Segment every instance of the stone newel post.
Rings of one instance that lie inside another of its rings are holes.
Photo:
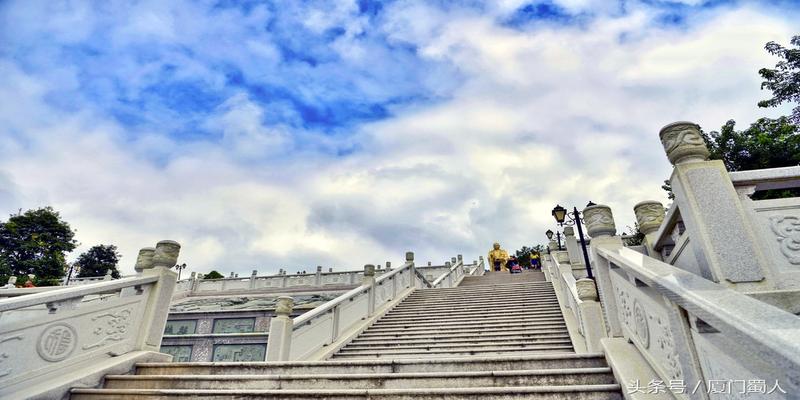
[[[603,312],[599,299],[594,279],[583,278],[576,281],[576,289],[579,301],[577,306],[580,310],[578,314],[581,318],[581,323],[588,352],[602,352],[601,339],[607,336],[607,331],[604,322]]]
[[[574,272],[579,272],[584,268],[583,256],[577,238],[575,237],[574,228],[570,226],[563,228],[565,246],[567,250],[568,258]]]
[[[148,269],[153,267],[153,257],[156,249],[152,247],[147,247],[140,249],[134,268],[137,274],[142,274],[143,270]]]
[[[169,311],[169,307],[176,284],[177,274],[170,270],[177,262],[181,247],[177,242],[170,240],[163,240],[158,242],[154,250],[150,248],[141,249],[137,261],[137,266],[142,267],[142,276],[158,276],[158,281],[151,290],[156,293],[149,298],[140,327],[143,333],[139,345],[141,349],[158,351],[160,346]]]
[[[275,315],[270,321],[270,326],[267,347],[266,361],[284,361],[288,360],[290,355],[293,326],[293,321],[290,317],[293,309],[293,298],[288,296],[280,296],[277,301],[275,311]]]
[[[701,135],[699,126],[690,122],[676,122],[661,128],[660,138],[668,158],[674,167],[670,180],[677,205],[689,236],[697,266],[687,264],[687,270],[699,268],[691,271],[716,282],[741,290],[761,290],[774,288],[775,282],[768,276],[770,271],[764,255],[758,245],[756,234],[734,188],[724,164],[721,160],[708,161],[709,152]]]
[[[645,236],[643,243],[649,256],[657,259],[661,259],[661,254],[655,251],[653,247],[656,239],[656,234],[663,222],[666,210],[660,202],[650,200],[641,202],[633,206],[639,229]]]
[[[613,288],[610,277],[610,265],[603,258],[597,256],[597,248],[601,246],[607,249],[621,249],[623,245],[620,237],[616,235],[616,229],[611,208],[605,205],[595,205],[584,208],[583,213],[588,235],[592,237],[590,245],[591,260],[593,264],[597,290],[601,301],[609,336],[614,337],[622,336],[622,332],[618,317],[618,310],[613,292]]]
[[[375,265],[371,264],[364,265],[364,273],[363,286],[367,286],[368,294],[368,317],[373,315],[375,310]]]

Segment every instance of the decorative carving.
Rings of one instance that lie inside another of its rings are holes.
[[[207,311],[211,312],[235,310],[271,310],[276,308],[277,297],[225,296],[227,297],[214,297],[190,298],[177,304],[170,305],[170,312],[198,311]],[[292,296],[294,300],[294,307],[313,308],[337,297],[337,294],[318,294],[314,295],[296,295]]]
[[[173,357],[173,362],[190,362],[192,353],[193,345],[162,345],[160,348],[160,352],[172,355]]]
[[[640,231],[646,235],[657,231],[663,222],[665,215],[665,210],[662,204],[656,201],[644,201],[634,205],[634,210]]]
[[[22,340],[23,336],[19,335],[8,337],[0,338],[0,345],[5,342],[13,340]],[[9,358],[9,354],[3,350],[0,354],[0,366]],[[10,374],[13,370],[12,368],[8,368],[4,369],[0,368],[0,377],[2,377]]]
[[[598,301],[598,293],[593,279],[583,278],[576,281],[576,289],[578,294],[578,298],[583,301]]]
[[[800,265],[800,218],[793,216],[774,216],[769,219],[771,228],[773,232],[777,237],[782,254],[786,257],[791,264],[796,265]]]
[[[665,356],[667,362],[666,365],[669,371],[671,380],[683,380],[683,373],[679,362],[672,335],[667,321],[663,321],[659,316],[655,320],[657,326],[654,330],[656,331],[656,343],[658,347]]]
[[[254,332],[255,324],[255,318],[220,318],[214,320],[213,333],[247,333]]]
[[[92,344],[82,345],[82,349],[87,350],[92,348],[99,347],[108,342],[114,342],[124,340],[129,330],[131,323],[130,317],[132,313],[131,309],[129,308],[115,312],[111,312],[102,314],[92,317],[92,321],[104,320],[105,324],[97,327],[93,331],[94,336],[103,336],[100,340]]]
[[[138,254],[134,269],[137,273],[141,272],[145,269],[153,268],[153,257],[156,249],[152,247],[141,248]]]
[[[280,316],[289,316],[291,313],[293,308],[294,302],[293,298],[288,296],[282,296],[278,298],[277,303],[275,310],[275,313]]]
[[[649,328],[647,320],[647,315],[645,311],[641,305],[637,300],[634,300],[633,307],[633,315],[634,329],[637,336],[640,340],[643,346],[647,349],[650,347],[650,337]]]
[[[71,325],[64,323],[56,323],[49,326],[43,330],[38,339],[36,348],[37,352],[42,359],[51,362],[57,362],[66,359],[75,349],[77,345],[77,332]]]
[[[181,246],[177,242],[170,240],[163,240],[157,243],[155,252],[152,259],[152,263],[153,267],[160,267],[171,268],[176,265]]]
[[[213,361],[217,362],[220,361],[232,362],[239,361],[265,361],[266,347],[267,346],[259,344],[225,344],[214,346]]]
[[[584,219],[588,235],[592,237],[603,236],[611,236],[616,233],[616,229],[612,213],[610,207],[603,205],[595,205],[587,207],[583,211]]]
[[[660,132],[660,139],[670,162],[674,165],[680,163],[688,161],[703,161],[707,160],[709,156],[709,152],[701,135],[699,126],[691,122],[675,122],[662,128]]]

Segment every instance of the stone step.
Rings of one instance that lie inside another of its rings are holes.
[[[104,388],[109,389],[246,389],[283,390],[314,389],[398,389],[417,388],[547,386],[609,384],[615,383],[611,368],[584,368],[582,369],[561,369],[494,371],[405,373],[353,374],[266,375],[143,375],[106,375]]]
[[[410,321],[420,321],[433,320],[442,321],[464,319],[486,318],[495,316],[510,315],[522,317],[531,316],[540,316],[563,315],[559,308],[553,307],[554,308],[532,311],[526,310],[497,313],[484,311],[485,312],[455,312],[447,314],[435,315],[422,315],[410,313],[395,313],[394,311],[379,319],[382,321],[391,321],[396,322],[409,320]]]
[[[533,290],[553,290],[553,284],[542,282],[540,283],[503,284],[489,284],[477,286],[448,288],[426,289],[420,289],[411,294],[411,296],[425,296],[430,295],[439,296],[455,294],[476,293],[489,293],[499,291],[507,292]]]
[[[465,303],[445,304],[437,303],[423,304],[404,304],[402,303],[392,310],[425,312],[448,311],[452,312],[462,310],[466,311],[487,310],[492,310],[492,311],[509,309],[513,310],[526,309],[534,310],[540,308],[549,309],[558,305],[558,301],[554,300],[538,301],[525,304],[502,302],[498,302],[474,304]]]
[[[438,326],[442,327],[459,326],[490,325],[498,323],[525,323],[532,324],[560,322],[564,320],[562,315],[553,315],[551,316],[517,316],[503,317],[499,316],[482,318],[462,319],[451,321],[382,321],[380,320],[373,324],[370,328],[410,327],[433,327]]]
[[[479,387],[473,388],[431,388],[409,389],[371,389],[311,390],[206,390],[166,389],[73,389],[71,400],[117,400],[150,399],[154,400],[183,398],[197,400],[230,400],[271,399],[275,398],[301,400],[309,399],[348,400],[352,399],[389,400],[411,399],[426,400],[440,399],[455,400],[505,400],[522,399],[545,400],[622,400],[621,386],[617,384],[599,385],[539,386],[500,387],[492,388]]]
[[[340,351],[333,356],[334,359],[368,359],[381,358],[388,359],[411,358],[454,357],[481,356],[519,355],[528,354],[555,353],[561,354],[566,353],[573,352],[573,347],[570,345],[547,345],[540,348],[531,347],[524,349],[513,348],[513,349],[499,347],[497,348],[486,347],[482,349],[445,349],[425,351],[420,350],[372,351],[352,351],[344,352]]]
[[[509,330],[503,329],[483,331],[478,336],[473,329],[463,332],[455,332],[447,330],[438,332],[424,332],[410,333],[406,332],[386,333],[374,333],[366,332],[359,336],[356,340],[372,340],[425,339],[444,339],[451,338],[455,339],[460,338],[474,338],[478,337],[485,338],[491,338],[513,336],[521,336],[534,337],[540,335],[563,334],[568,332],[566,326],[559,328],[552,328],[540,329],[534,328]]]
[[[426,343],[412,344],[414,343],[390,343],[368,344],[356,344],[350,343],[340,350],[343,353],[350,351],[376,351],[407,349],[426,350],[449,349],[464,349],[481,348],[489,346],[495,348],[522,349],[535,348],[548,345],[571,345],[572,343],[569,337],[564,338],[544,338],[536,340],[501,340],[492,342],[480,341],[467,341],[444,343],[433,341]]]
[[[402,303],[406,306],[412,305],[417,306],[450,306],[454,307],[467,306],[481,306],[486,307],[490,305],[497,305],[528,304],[549,303],[557,300],[556,296],[542,297],[529,296],[523,297],[500,296],[496,298],[488,298],[480,299],[472,298],[464,299],[422,300],[406,300]]]
[[[378,344],[390,345],[399,344],[425,344],[434,342],[437,343],[460,343],[465,341],[474,342],[497,342],[498,340],[517,341],[535,341],[543,339],[569,339],[569,333],[565,332],[545,334],[529,335],[504,335],[488,337],[477,337],[473,335],[455,338],[450,335],[444,335],[440,337],[420,338],[412,338],[400,336],[389,339],[383,338],[377,339],[365,338],[358,338],[350,342],[347,346],[355,345]]]
[[[334,360],[322,361],[258,362],[184,362],[140,363],[135,366],[137,375],[257,375],[328,374],[383,373],[473,371],[499,371],[523,369],[582,368],[608,367],[603,355],[599,353],[568,354],[551,354],[517,355],[497,357],[482,357],[423,359],[345,361]]]
[[[430,307],[410,308],[395,308],[385,316],[395,315],[429,317],[437,317],[456,314],[471,315],[483,313],[488,313],[495,314],[500,313],[504,314],[515,313],[538,312],[545,312],[560,311],[560,307],[556,304],[541,305],[509,305],[485,308],[471,307],[466,307],[462,308],[456,307],[431,309]]]
[[[489,330],[494,331],[516,328],[557,328],[566,327],[565,323],[563,319],[559,321],[553,321],[546,323],[541,322],[535,324],[527,322],[509,322],[490,324],[476,324],[472,325],[466,324],[462,325],[440,326],[428,326],[392,327],[382,327],[373,325],[366,331],[371,333],[384,332],[397,332],[444,331],[448,332],[461,331],[465,331],[478,333]]]
[[[518,294],[535,294],[540,293],[545,294],[554,292],[553,286],[522,286],[514,287],[488,286],[479,290],[455,290],[447,292],[438,290],[418,290],[408,296],[411,298],[431,298],[454,297],[489,296],[500,294],[507,294],[511,295]]]

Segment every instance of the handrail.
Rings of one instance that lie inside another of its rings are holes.
[[[449,270],[449,271],[441,275],[432,282],[432,287],[436,287],[437,286],[448,276],[452,274],[457,268],[462,267],[463,267],[463,261],[456,261],[456,262]]]
[[[415,268],[414,270],[417,277],[422,280],[423,283],[425,284],[427,288],[431,288],[433,287],[431,283],[425,277],[420,271],[418,268]]]
[[[159,276],[145,276],[139,277],[124,278],[112,281],[106,281],[90,284],[71,287],[63,287],[63,289],[43,292],[6,299],[0,299],[0,312],[32,306],[49,302],[55,302],[93,294],[113,291],[124,288],[137,285],[143,285],[159,281]],[[97,289],[104,289],[98,293]]]
[[[729,176],[734,186],[756,186],[756,190],[779,189],[798,187],[800,184],[800,166],[792,166],[788,167],[770,168],[752,170],[729,172]]]
[[[800,366],[800,337],[796,335],[800,328],[800,320],[795,315],[703,278],[624,247],[616,250],[597,247],[597,253],[618,266],[631,273],[638,279],[657,290],[670,300],[698,317],[736,342],[742,342],[767,358],[773,360],[782,360],[796,366]]]
[[[361,285],[317,307],[312,310],[293,319],[294,326],[298,327],[307,322],[329,311],[338,305],[363,292],[369,288],[369,285]],[[402,266],[376,279],[376,283],[380,282],[410,267],[414,262],[407,262]]]

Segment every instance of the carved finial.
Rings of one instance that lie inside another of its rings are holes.
[[[412,252],[406,252],[405,257],[406,261],[409,262],[415,261],[414,260],[414,253]]]
[[[459,261],[463,261],[463,256],[462,254],[458,254],[457,256],[457,260]]]
[[[701,135],[699,125],[691,122],[679,121],[664,126],[660,131],[660,139],[670,162],[674,165],[690,162],[708,161],[709,151]]]
[[[374,276],[375,274],[375,265],[371,264],[368,264],[364,266],[364,275],[365,277],[370,276]]]
[[[452,257],[451,260],[451,264],[455,264],[457,262],[457,258],[456,257]]]
[[[552,252],[556,251],[559,249],[558,244],[555,240],[550,240],[548,244],[548,249]]]
[[[322,266],[317,266],[317,272],[322,272],[323,268]]]
[[[665,215],[665,210],[663,206],[660,202],[650,200],[641,202],[634,206],[634,210],[640,231],[646,235],[657,231],[663,222]]]
[[[574,236],[574,228],[570,226],[563,228],[563,232],[565,236]]]
[[[592,205],[584,209],[583,212],[584,219],[588,235],[592,237],[605,236],[612,236],[616,234],[616,229],[612,213],[610,207],[603,205]]]
[[[446,261],[445,264],[445,266],[449,268],[449,267],[453,266],[452,265],[450,261]]]
[[[152,259],[153,261],[153,267],[160,267],[171,268],[177,264],[177,262],[181,246],[177,242],[170,240],[163,240],[158,242]]]
[[[594,280],[588,278],[584,278],[576,281],[576,290],[578,294],[578,298],[583,301],[598,301],[598,295]]]
[[[153,267],[153,257],[156,249],[152,247],[146,247],[139,250],[138,254],[134,269],[138,273],[142,272],[144,269],[148,269]]]
[[[288,296],[280,296],[277,301],[276,306],[275,313],[279,316],[288,317],[292,313],[293,307],[293,298]]]
[[[387,271],[391,270],[391,263],[390,261],[386,261],[386,263],[385,267]]]

